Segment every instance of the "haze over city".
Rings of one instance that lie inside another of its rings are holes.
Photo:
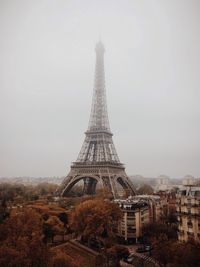
[[[0,88],[1,92],[0,105],[1,132],[0,137],[0,176],[63,176],[68,173],[71,162],[76,160],[84,139],[84,132],[87,128],[91,108],[95,61],[94,46],[100,37],[105,46],[105,70],[108,112],[113,139],[120,159],[126,166],[127,174],[139,174],[150,177],[166,174],[172,177],[182,177],[188,173],[200,177],[200,122],[199,88],[200,84],[199,70],[200,66],[200,21],[199,16],[200,2],[183,0],[167,1],[149,0],[125,1],[22,1],[0,1],[0,34],[1,38],[0,49]]]

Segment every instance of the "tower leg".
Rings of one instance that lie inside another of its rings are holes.
[[[114,199],[127,197],[130,195],[136,195],[135,189],[125,172],[123,168],[101,167],[97,166],[95,169],[90,167],[85,167],[84,165],[81,169],[78,165],[78,168],[73,167],[69,174],[65,179],[56,194],[62,196],[67,196],[68,194],[76,183],[82,180],[84,184],[83,183],[83,188],[82,195],[95,195],[96,193],[97,182],[98,182],[99,188],[103,189],[105,195],[112,195]]]
[[[84,184],[83,193],[88,195],[92,195],[96,193],[95,192],[97,181],[88,177],[84,178]]]

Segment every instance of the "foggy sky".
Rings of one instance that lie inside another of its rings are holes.
[[[105,47],[105,70],[107,97],[109,118],[114,141],[120,160],[125,163],[127,174],[139,174],[150,177],[166,174],[172,177],[182,177],[187,174],[200,177],[200,72],[200,0],[117,0],[110,1],[68,0],[0,0],[0,150],[0,176],[64,176],[69,172],[71,162],[76,160],[84,138],[84,132],[87,128],[90,114],[94,76],[95,58],[94,48],[100,34]]]

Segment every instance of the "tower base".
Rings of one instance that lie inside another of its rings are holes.
[[[72,189],[78,182],[82,180],[84,182],[82,194],[85,195],[96,195],[96,188],[100,189],[106,194],[108,193],[112,195],[114,199],[120,198],[127,197],[131,195],[136,195],[135,190],[130,180],[126,174],[125,169],[122,164],[115,164],[106,162],[102,164],[103,163],[91,164],[91,165],[83,163],[76,162],[71,166],[71,170],[67,176],[63,181],[57,192],[57,195],[64,197],[69,195]]]

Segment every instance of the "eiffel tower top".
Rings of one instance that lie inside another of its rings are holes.
[[[104,55],[105,49],[103,44],[100,40],[96,45],[95,49],[96,53],[96,57],[95,76],[93,92],[92,106],[88,128],[86,132],[86,137],[85,139],[77,160],[74,164],[107,164],[122,165],[120,162],[116,152],[112,138],[112,134],[110,130],[108,115],[107,111],[106,94],[105,86],[104,63]]]
[[[103,44],[100,40],[96,45],[95,49],[96,53],[96,57],[95,76],[94,87],[91,113],[90,118],[88,129],[89,132],[98,131],[105,131],[110,132],[109,119],[108,121],[107,107],[106,98],[105,85],[104,64],[104,55],[105,49]]]

